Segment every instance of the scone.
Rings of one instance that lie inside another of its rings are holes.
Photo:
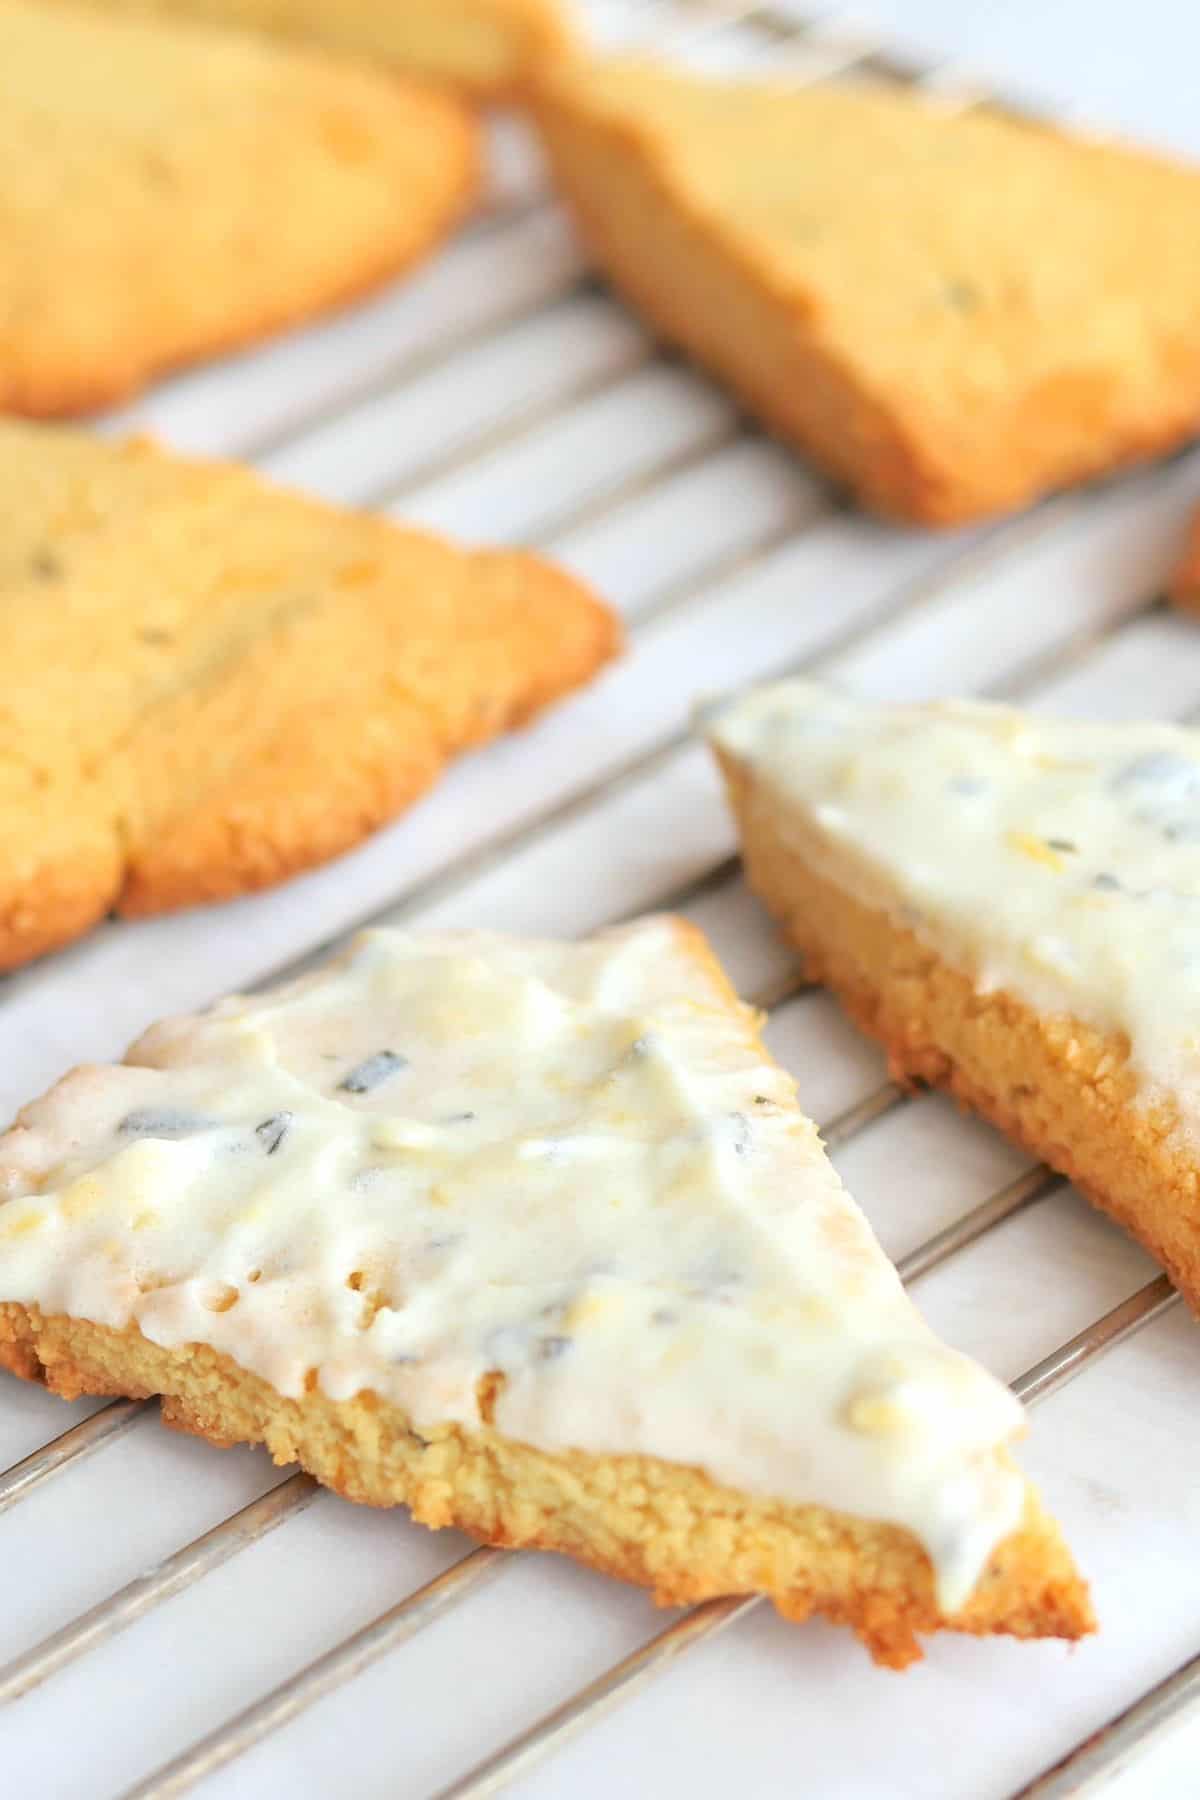
[[[118,1066],[76,1069],[0,1138],[0,1363],[63,1394],[162,1395],[164,1421],[222,1443],[257,1442],[358,1502],[405,1505],[427,1526],[457,1526],[490,1543],[558,1550],[650,1589],[666,1605],[729,1593],[766,1593],[790,1619],[819,1612],[854,1629],[879,1661],[902,1667],[932,1630],[1076,1637],[1093,1627],[1088,1599],[1062,1540],[1008,1454],[1024,1418],[1008,1389],[932,1336],[825,1157],[819,1140],[699,933],[664,917],[568,944],[473,933],[368,932],[327,968],[277,990],[154,1027]]]
[[[877,706],[799,681],[754,692],[719,715],[711,731],[740,830],[749,881],[803,952],[810,975],[834,988],[855,1020],[885,1044],[895,1076],[942,1085],[1064,1175],[1141,1240],[1198,1310],[1200,1294],[1200,733],[1166,725],[1058,723],[979,703]]]
[[[164,370],[260,337],[359,295],[424,255],[459,220],[480,179],[477,125],[454,98],[321,54],[229,32],[184,31],[153,21],[111,19],[48,0],[0,0],[0,410],[37,415],[75,414],[116,400]]]
[[[571,42],[565,0],[85,0],[111,14],[147,14],[235,27],[316,43],[377,60],[407,73],[453,84],[481,96],[502,94],[516,88],[530,69],[545,58],[563,53]]]
[[[617,619],[573,579],[525,553],[463,552],[437,539],[272,488],[246,468],[178,460],[139,440],[117,445],[59,428],[0,420],[0,920],[0,969],[18,964],[78,934],[113,907],[131,916],[228,896],[269,885],[347,849],[430,787],[449,757],[522,721],[584,681],[620,646]]]
[[[1200,611],[1200,512],[1193,520],[1183,558],[1173,577],[1170,593],[1176,604],[1189,611]]]
[[[731,84],[619,61],[549,67],[537,85],[536,113],[557,180],[601,266],[654,325],[728,382],[754,413],[885,515],[940,525],[1016,507],[1045,491],[1176,444],[1200,424],[1200,173],[1136,151],[1070,137],[983,110],[957,113],[918,95],[852,85]]]

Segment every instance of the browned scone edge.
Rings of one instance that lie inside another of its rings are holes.
[[[919,1635],[947,1628],[975,1635],[1077,1638],[1095,1629],[1090,1603],[1064,1542],[1029,1487],[1022,1526],[1000,1545],[967,1607],[949,1619],[939,1614],[928,1557],[906,1530],[827,1511],[749,1497],[714,1483],[698,1470],[644,1457],[544,1452],[505,1438],[487,1427],[472,1432],[453,1425],[416,1433],[401,1410],[366,1390],[347,1402],[332,1402],[317,1390],[291,1400],[207,1345],[159,1348],[132,1326],[122,1331],[0,1302],[0,1366],[74,1400],[82,1395],[161,1396],[163,1422],[218,1444],[263,1443],[278,1464],[297,1463],[347,1499],[378,1506],[407,1505],[416,1521],[432,1528],[456,1527],[489,1544],[561,1552],[610,1575],[647,1587],[660,1605],[681,1606],[724,1594],[765,1593],[785,1618],[801,1621],[816,1613],[852,1628],[877,1662],[898,1669],[922,1656]]]

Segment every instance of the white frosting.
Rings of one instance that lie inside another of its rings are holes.
[[[859,900],[888,908],[974,979],[980,991],[1006,988],[1042,1012],[1060,1012],[1127,1039],[1143,1097],[1172,1096],[1190,1133],[1200,1130],[1200,732],[1163,724],[1111,725],[1047,721],[996,706],[961,701],[915,706],[880,706],[797,680],[762,688],[720,714],[711,733],[720,748],[748,767],[779,828]]]
[[[70,1075],[0,1143],[0,1298],[140,1331],[161,1346],[208,1343],[294,1397],[311,1372],[334,1400],[368,1389],[406,1409],[416,1427],[481,1421],[476,1386],[492,1370],[503,1374],[493,1422],[505,1434],[543,1449],[645,1454],[703,1468],[715,1479],[762,1496],[817,1504],[909,1527],[930,1552],[946,1611],[964,1603],[994,1546],[1020,1521],[1024,1485],[1002,1450],[1022,1428],[1022,1411],[1003,1385],[932,1337],[827,1160],[785,1074],[755,1045],[750,1014],[732,1004],[669,920],[650,920],[574,945],[465,934],[368,933],[328,969],[259,998],[227,1000],[206,1014],[154,1027],[119,1066]]]

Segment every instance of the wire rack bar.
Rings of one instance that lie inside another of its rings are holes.
[[[839,1149],[869,1126],[900,1108],[910,1098],[910,1093],[893,1081],[888,1080],[842,1112],[822,1127],[822,1135],[829,1151]]]
[[[902,1276],[909,1282],[915,1282],[959,1252],[976,1243],[996,1226],[1013,1218],[1069,1184],[1044,1164],[1039,1164],[1014,1179],[958,1220],[952,1222],[906,1255],[901,1266]]]
[[[519,441],[567,409],[615,389],[633,375],[661,360],[648,338],[615,353],[603,370],[566,379],[558,391],[542,399],[513,406],[505,416],[474,434],[466,445],[453,447],[409,470],[401,481],[386,481],[365,490],[358,503],[376,510],[397,508],[406,496],[439,479],[458,472]],[[698,454],[709,455],[711,441],[702,441]],[[724,427],[724,436],[734,436],[734,428]],[[721,440],[715,434],[711,447]]]
[[[99,1448],[122,1437],[150,1407],[151,1401],[118,1400],[106,1404],[96,1412],[0,1474],[0,1514],[27,1497],[42,1483],[95,1452]]]
[[[743,423],[719,423],[697,440],[664,457],[649,470],[639,472],[592,500],[584,500],[538,536],[537,548],[550,555],[572,537],[659,490],[674,479],[702,466],[727,446],[754,435]],[[632,628],[641,630],[649,617],[689,598],[696,579],[691,577],[653,589],[639,601]],[[763,549],[752,539],[751,554],[762,555],[825,510],[808,497],[763,541]],[[700,577],[712,585],[727,579],[725,555],[704,565]]]
[[[516,255],[530,267],[530,287],[509,298],[486,297],[481,304],[482,314],[464,325],[450,322],[418,347],[327,396],[301,403],[280,423],[267,426],[239,441],[236,454],[243,460],[267,462],[309,434],[337,422],[357,406],[443,367],[456,357],[464,355],[542,307],[586,286],[580,254],[565,249],[547,256],[545,239],[558,214],[550,201],[535,201],[530,207],[494,219],[490,231],[448,252],[461,260],[486,240],[509,236],[528,247]]]
[[[697,1643],[713,1638],[763,1604],[763,1596],[723,1597],[703,1603],[617,1663],[457,1782],[440,1789],[432,1800],[478,1800],[499,1791],[530,1770],[662,1674]]]
[[[125,1793],[121,1800],[164,1800],[183,1793],[296,1716],[300,1712],[355,1677],[413,1635],[433,1624],[441,1614],[497,1575],[507,1559],[502,1551],[481,1546],[346,1640],[192,1748]]]
[[[287,1479],[38,1644],[33,1650],[0,1669],[0,1705],[19,1698],[79,1657],[101,1646],[162,1602],[180,1592],[305,1509],[321,1491],[316,1481],[300,1472]]]
[[[1156,1739],[1200,1705],[1200,1654],[1191,1658],[1076,1747],[1057,1763],[1013,1796],[1011,1800],[1063,1800],[1097,1793]]]
[[[1095,1356],[1114,1347],[1176,1306],[1181,1299],[1166,1275],[1162,1273],[1025,1373],[1013,1386],[1018,1398],[1028,1405],[1033,1405],[1058,1390],[1082,1371]]]

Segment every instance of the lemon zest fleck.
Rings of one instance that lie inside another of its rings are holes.
[[[1010,848],[1032,861],[1038,862],[1057,872],[1061,872],[1066,865],[1062,856],[1056,852],[1043,840],[1031,834],[1020,832],[1009,832],[1007,839]]]

